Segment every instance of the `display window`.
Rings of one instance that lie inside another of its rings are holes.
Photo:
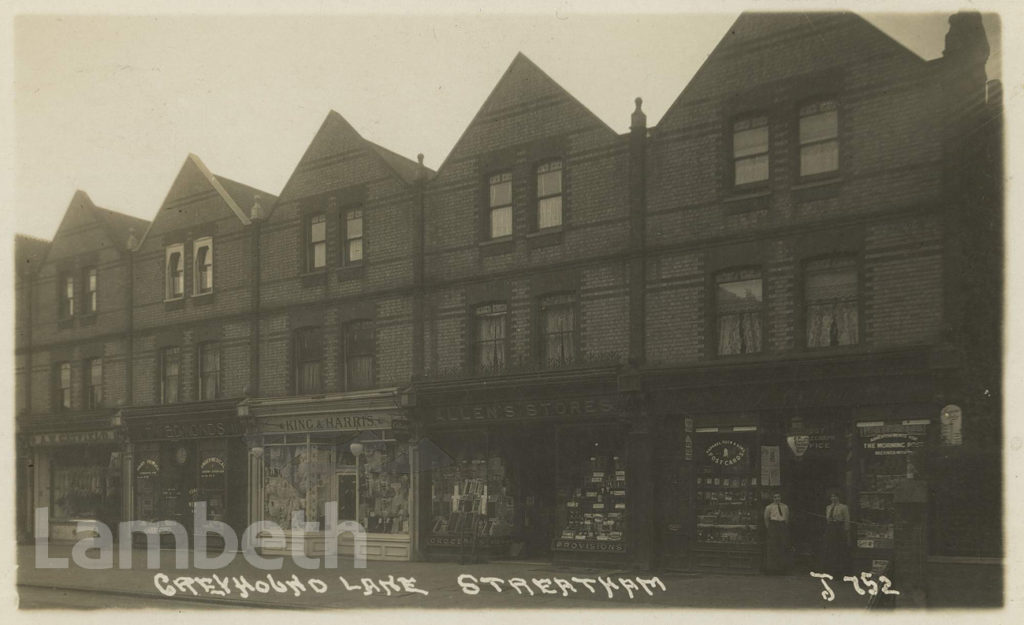
[[[624,551],[629,513],[628,504],[625,437],[620,429],[613,427],[588,427],[584,428],[562,428],[559,432],[558,469],[558,506],[556,510],[556,523],[555,550],[586,551]]]
[[[305,522],[319,521],[322,526],[324,505],[333,498],[331,488],[335,464],[334,460],[335,448],[334,441],[304,434],[297,435],[267,436],[264,441],[264,459],[263,508],[264,520],[273,522],[285,530],[291,530],[293,513],[303,512]]]
[[[703,432],[698,428],[696,436],[697,451],[696,505],[697,511],[696,535],[698,544],[753,545],[759,542],[760,513],[762,506],[757,463],[754,453],[757,437],[757,431],[719,431]]]
[[[53,454],[51,469],[51,518],[59,520],[82,518],[105,519],[116,517],[120,499],[120,462],[118,453],[103,448],[71,448]]]
[[[337,488],[339,505],[339,517],[344,520],[355,519],[370,533],[387,534],[409,534],[411,521],[409,503],[410,493],[410,480],[409,459],[407,450],[395,440],[387,438],[387,432],[365,432],[339,445],[338,456]]]
[[[861,489],[858,495],[858,511],[859,521],[856,526],[856,546],[862,549],[890,550],[894,548],[894,495],[897,485],[905,479],[917,477],[917,469],[914,464],[914,451],[925,447],[927,432],[927,423],[905,424],[860,424]]]

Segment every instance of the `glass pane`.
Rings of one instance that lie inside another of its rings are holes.
[[[316,215],[311,220],[311,232],[310,241],[314,243],[324,241],[326,237],[326,223],[324,215]]]
[[[738,157],[749,156],[768,152],[769,135],[767,125],[762,127],[739,131],[734,133],[733,138],[733,153],[734,157]]]
[[[93,269],[89,271],[88,280],[88,287],[91,292],[95,292],[97,285],[97,270]]]
[[[720,312],[746,311],[760,308],[762,301],[762,283],[761,279],[748,280],[718,284],[717,295],[717,307]]]
[[[361,260],[363,257],[363,243],[362,239],[352,239],[348,241],[349,247],[349,253],[348,260],[352,262]]]
[[[326,244],[323,242],[313,244],[313,268],[325,267],[326,263]]]
[[[833,140],[822,143],[801,147],[801,175],[805,176],[838,170],[838,145],[837,141]]]
[[[562,225],[562,198],[560,195],[553,197],[547,198],[540,200],[539,205],[538,225],[540,229],[551,227],[556,227]]]
[[[834,138],[837,136],[838,124],[837,111],[833,110],[827,112],[800,117],[800,140],[801,144]]]
[[[511,194],[511,181],[504,181],[502,182],[492,182],[490,186],[490,207],[496,207],[509,205],[512,203]]]
[[[813,305],[807,306],[807,347],[824,347],[857,344],[859,336],[858,313],[857,302],[853,301]]]
[[[353,356],[348,359],[348,378],[350,391],[351,390],[373,387],[374,373],[374,360],[372,356]]]
[[[760,312],[739,313],[719,316],[718,331],[718,354],[723,355],[759,353],[762,347],[762,317]]]
[[[300,387],[299,392],[304,393],[310,393],[319,391],[320,387],[321,371],[320,362],[316,361],[314,362],[306,362],[301,364],[299,373],[300,377]]]
[[[740,185],[767,180],[769,176],[769,156],[765,153],[764,155],[742,159],[735,161],[735,184]]]
[[[349,213],[349,217],[347,223],[347,237],[350,239],[358,238],[362,237],[363,231],[363,223],[360,212]]]
[[[92,384],[99,384],[102,379],[102,360],[98,358],[91,361],[90,372],[90,380]]]
[[[501,208],[492,209],[491,214],[491,238],[497,238],[512,235],[512,206],[506,206]]]
[[[537,182],[538,190],[538,196],[543,197],[551,195],[561,194],[562,190],[562,176],[560,170],[553,171],[539,174]]]

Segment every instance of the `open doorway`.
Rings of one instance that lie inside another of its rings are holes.
[[[791,513],[791,538],[794,551],[794,564],[797,570],[813,570],[817,564],[825,529],[825,510],[829,500],[828,495],[831,489],[841,487],[843,480],[843,469],[839,460],[830,454],[815,454],[809,453],[799,457],[789,454],[790,461],[787,497]]]

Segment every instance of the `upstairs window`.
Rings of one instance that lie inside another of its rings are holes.
[[[505,367],[506,361],[506,349],[507,303],[493,303],[477,307],[475,311],[475,323],[474,354],[476,367],[481,373],[502,371]]]
[[[747,269],[720,273],[717,277],[716,300],[718,343],[718,355],[754,354],[762,351],[763,321],[763,300],[762,279],[760,271],[756,269]]]
[[[489,235],[492,240],[512,235],[512,196],[511,173],[505,173],[491,176],[489,180]]]
[[[363,258],[363,214],[362,210],[350,210],[345,212],[345,233],[344,248],[345,252],[344,261],[349,264],[361,262]]]
[[[75,281],[73,275],[66,274],[61,277],[60,288],[60,316],[64,318],[71,318],[76,314],[75,291]]]
[[[213,246],[211,238],[205,237],[195,241],[193,246],[194,262],[194,274],[195,278],[194,287],[194,294],[203,294],[212,292],[213,288]]]
[[[68,362],[58,363],[56,370],[55,399],[56,406],[58,410],[67,410],[71,408],[72,404],[72,381],[71,364]]]
[[[540,304],[542,345],[541,351],[542,363],[547,366],[559,366],[573,363],[576,358],[575,331],[575,297],[571,294],[562,294],[543,298]]]
[[[166,299],[172,299],[180,298],[184,296],[184,247],[181,243],[166,247],[165,255],[166,275]]]
[[[562,161],[558,160],[540,165],[537,169],[537,228],[541,229],[558,227],[562,225],[563,188],[562,169]]]
[[[734,122],[733,133],[734,185],[740,186],[769,180],[769,136],[768,117],[763,115],[744,118]]]
[[[810,261],[805,267],[805,309],[806,343],[808,348],[831,347],[857,344],[859,339],[859,317],[858,274],[855,258],[841,257]]]
[[[374,364],[375,345],[374,326],[373,321],[352,321],[345,326],[344,340],[345,360],[346,390],[354,390],[374,388]]]
[[[93,358],[86,361],[86,384],[88,396],[88,408],[95,409],[102,406],[103,398],[103,363],[102,358]]]
[[[800,176],[810,176],[838,171],[839,165],[838,124],[837,103],[833,100],[824,100],[803,106],[800,110],[799,132],[800,154]]]
[[[175,403],[180,400],[181,380],[180,372],[181,368],[181,351],[179,347],[165,347],[161,351],[160,401],[165,404]]]
[[[221,365],[221,354],[219,342],[206,342],[199,345],[198,354],[198,397],[202,400],[210,400],[218,398],[220,394],[219,388]]]
[[[95,313],[98,308],[98,272],[96,267],[91,268],[87,268],[84,273],[86,290],[84,302],[84,309],[85,314]]]
[[[307,220],[307,235],[306,268],[311,271],[322,268],[326,266],[326,216],[322,213],[318,213],[310,216]]]
[[[314,394],[322,392],[323,342],[323,333],[321,328],[317,327],[299,329],[295,336],[295,394]]]

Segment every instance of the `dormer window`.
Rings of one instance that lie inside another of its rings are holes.
[[[207,237],[196,240],[193,246],[194,266],[194,293],[198,295],[212,292],[213,288],[213,259],[212,238]]]
[[[835,100],[822,100],[804,105],[800,109],[799,132],[800,154],[800,175],[804,177],[830,173],[838,171],[839,165],[838,122],[838,108]]]
[[[165,265],[166,299],[176,299],[184,297],[184,244],[176,244],[167,247],[165,253]]]
[[[736,120],[733,125],[733,144],[734,182],[735,186],[743,186],[768,180],[769,174],[769,129],[767,116],[761,115],[747,117]]]

